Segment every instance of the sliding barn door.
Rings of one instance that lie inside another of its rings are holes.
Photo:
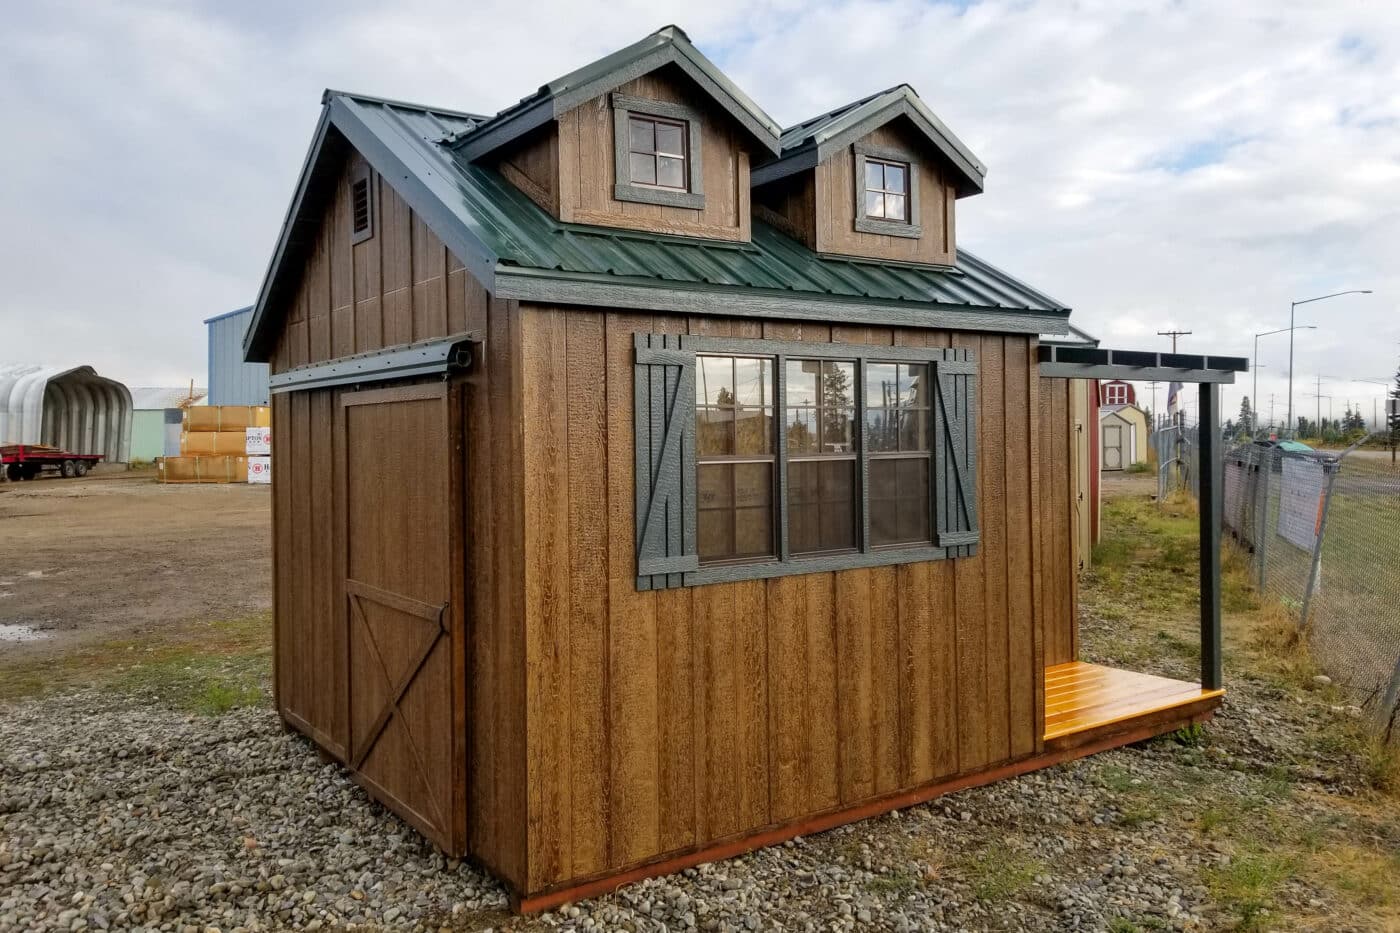
[[[344,587],[349,663],[349,766],[371,794],[421,830],[447,852],[460,852],[464,835],[462,783],[465,779],[461,607],[454,604],[454,587],[461,594],[460,513],[453,475],[457,466],[447,385],[437,384],[345,392],[341,397],[337,485],[343,497]]]

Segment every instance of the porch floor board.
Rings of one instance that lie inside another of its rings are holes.
[[[1045,671],[1045,741],[1051,745],[1066,744],[1078,738],[1088,738],[1127,728],[1148,719],[1161,723],[1165,732],[1173,728],[1173,713],[1179,711],[1181,723],[1199,721],[1215,709],[1224,695],[1224,690],[1203,690],[1199,684],[1077,661],[1048,667]]]

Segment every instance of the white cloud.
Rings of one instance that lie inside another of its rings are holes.
[[[1381,389],[1343,381],[1394,372],[1400,345],[1400,42],[1400,6],[1253,2],[986,2],[968,7],[906,0],[643,5],[637,0],[528,6],[496,0],[470,5],[443,2],[171,5],[155,0],[133,0],[119,5],[50,3],[12,10],[0,42],[0,107],[7,115],[6,146],[0,150],[0,277],[0,357],[90,362],[137,384],[199,378],[204,360],[202,318],[253,300],[326,85],[486,112],[506,106],[541,83],[675,20],[781,122],[792,122],[872,91],[907,80],[990,167],[986,194],[959,203],[959,236],[980,253],[1076,307],[1075,323],[1114,342],[1159,347],[1167,323],[1194,332],[1181,347],[1249,355],[1253,333],[1285,325],[1290,299],[1361,286],[1377,294],[1304,307],[1299,316],[1324,328],[1299,337],[1297,381],[1328,375],[1337,398],[1368,399]],[[1260,395],[1283,395],[1287,339],[1261,341]],[[1238,406],[1239,386],[1226,395],[1227,412]]]

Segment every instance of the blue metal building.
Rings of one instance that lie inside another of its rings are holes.
[[[244,363],[243,358],[243,341],[254,309],[249,306],[209,318],[204,321],[208,329],[208,405],[269,405],[269,366],[265,363]]]

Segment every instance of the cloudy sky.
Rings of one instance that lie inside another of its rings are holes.
[[[1256,332],[1287,326],[1290,300],[1356,287],[1375,291],[1299,308],[1299,320],[1319,327],[1299,335],[1297,409],[1314,412],[1317,376],[1336,415],[1353,400],[1369,415],[1381,388],[1350,380],[1392,377],[1400,360],[1400,4],[1385,2],[1150,2],[1146,0],[945,3],[712,0],[705,4],[581,0],[554,5],[511,2],[64,2],[9,3],[0,45],[0,111],[6,115],[0,169],[0,359],[90,364],[135,386],[205,380],[204,318],[253,301],[317,116],[321,89],[335,87],[486,113],[508,105],[540,84],[673,20],[784,125],[907,80],[990,168],[985,194],[959,202],[959,242],[1075,307],[1074,322],[1116,347],[1166,348],[1157,330],[1191,330],[1181,348],[1249,356]],[[1260,341],[1259,408],[1284,417],[1287,334]],[[1226,413],[1236,410],[1247,381],[1226,393]]]

